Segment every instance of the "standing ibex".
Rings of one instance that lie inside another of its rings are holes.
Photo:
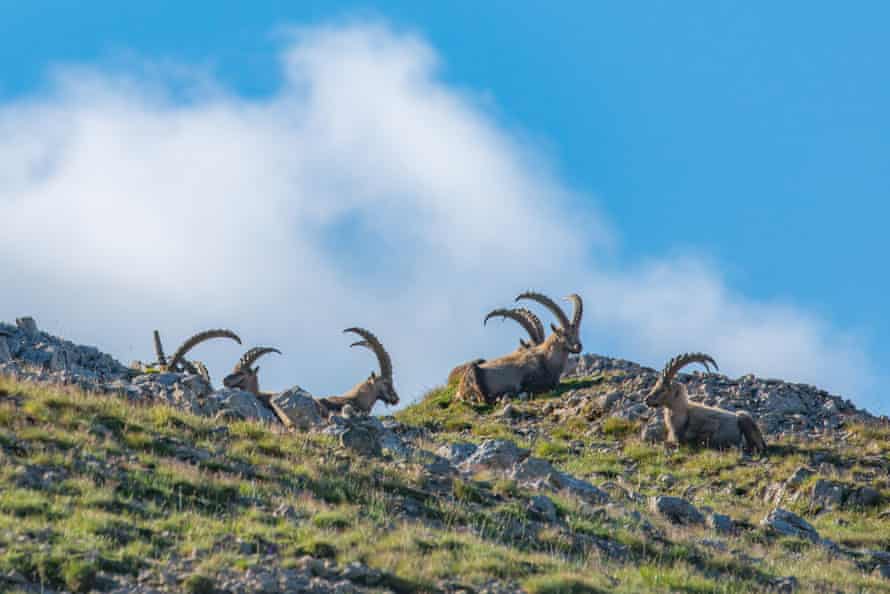
[[[155,365],[143,366],[140,371],[156,370],[163,372],[186,372],[202,376],[209,384],[210,376],[205,365],[199,361],[189,361],[184,358],[192,348],[205,341],[217,338],[229,338],[241,345],[241,340],[232,330],[220,329],[213,329],[195,334],[180,345],[169,360],[165,355],[159,332],[155,329],[153,336],[157,360]]]
[[[748,448],[761,452],[766,452],[766,444],[760,430],[750,414],[744,411],[734,412],[688,401],[687,386],[674,380],[678,372],[685,366],[695,362],[700,363],[710,372],[709,364],[719,369],[713,358],[703,353],[686,353],[673,358],[666,365],[656,383],[645,401],[649,407],[664,407],[664,417],[667,428],[667,442],[677,444],[682,443],[702,445],[720,449],[742,445],[743,438]]]
[[[372,371],[369,377],[355,386],[343,395],[318,399],[327,412],[340,412],[346,404],[366,414],[370,413],[376,401],[380,400],[389,405],[396,405],[399,401],[399,397],[394,389],[392,371],[392,365],[390,357],[376,336],[366,329],[353,327],[345,329],[343,333],[355,333],[363,339],[350,345],[366,347],[375,353],[381,370],[379,375]]]
[[[580,353],[582,349],[580,338],[580,324],[583,312],[583,301],[576,293],[565,298],[575,306],[571,321],[556,302],[540,293],[526,292],[519,295],[516,300],[530,300],[540,303],[550,310],[560,325],[551,324],[552,334],[538,343],[535,338],[542,338],[543,332],[538,333],[538,325],[530,321],[526,328],[534,344],[524,345],[512,353],[491,361],[478,360],[456,368],[449,376],[449,380],[460,379],[456,398],[490,403],[503,394],[515,394],[525,391],[537,393],[553,389],[557,386],[570,354]],[[520,314],[510,319],[529,319]]]
[[[226,388],[233,389],[237,389],[252,393],[260,399],[268,403],[273,394],[261,392],[259,388],[258,376],[259,366],[253,368],[253,365],[258,359],[267,354],[274,353],[281,354],[281,351],[272,347],[254,347],[245,352],[230,374],[224,378],[223,384]]]

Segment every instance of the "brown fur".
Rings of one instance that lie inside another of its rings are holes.
[[[477,360],[455,368],[449,375],[449,383],[460,380],[456,395],[456,399],[490,403],[503,395],[527,392],[539,393],[556,388],[570,353],[579,353],[582,348],[579,336],[581,301],[575,294],[569,298],[575,303],[575,316],[571,322],[553,301],[537,293],[524,293],[518,298],[528,298],[546,304],[561,322],[561,326],[551,325],[553,332],[540,344],[524,345],[507,355],[491,360]]]
[[[365,414],[370,414],[375,403],[379,400],[391,405],[398,404],[399,399],[390,379],[372,373],[369,378],[361,382],[342,395],[320,398],[319,402],[330,412],[340,412],[347,403],[357,410]]]
[[[717,449],[742,446],[743,441],[748,448],[762,453],[766,451],[766,444],[761,432],[748,412],[734,412],[689,401],[686,386],[675,381],[674,376],[679,370],[679,366],[671,365],[675,360],[671,361],[646,399],[646,404],[652,407],[662,407],[667,430],[667,442],[677,444],[681,443],[700,445]],[[701,360],[693,357],[689,362]]]
[[[340,412],[347,403],[359,412],[369,414],[378,400],[390,405],[396,405],[399,401],[399,397],[394,387],[392,375],[392,364],[388,354],[378,339],[370,332],[362,328],[348,328],[343,332],[351,332],[360,336],[364,339],[350,346],[361,346],[367,348],[376,354],[380,368],[380,376],[373,371],[367,379],[359,383],[342,395],[318,399],[327,412]]]

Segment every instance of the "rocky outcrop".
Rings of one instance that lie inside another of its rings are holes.
[[[655,496],[650,499],[649,507],[651,511],[668,519],[671,523],[683,525],[699,525],[705,523],[705,518],[697,508],[685,499],[679,497],[667,496]]]
[[[696,372],[692,374],[679,374],[676,380],[686,384],[690,400],[733,411],[744,410],[751,413],[764,433],[769,435],[788,434],[815,436],[838,430],[851,421],[873,422],[878,418],[854,406],[852,402],[810,385],[746,375],[735,379],[715,374],[704,375]],[[581,415],[592,420],[616,417],[641,424],[643,440],[655,442],[663,440],[664,432],[662,416],[642,402],[656,380],[658,372],[632,362],[589,354],[584,354],[571,359],[562,378],[593,378],[593,385],[580,387],[566,395],[561,404],[553,409],[552,414],[559,418],[572,418]]]
[[[805,520],[799,516],[791,512],[781,508],[775,508],[761,521],[761,525],[766,529],[785,536],[791,536],[805,539],[816,542],[820,540],[820,536],[816,529]]]
[[[63,385],[74,385],[92,391],[104,391],[104,384],[128,378],[128,369],[118,361],[94,347],[78,345],[41,331],[33,318],[24,317],[16,320],[16,325],[0,324],[0,374],[7,375],[23,380],[53,383]]]

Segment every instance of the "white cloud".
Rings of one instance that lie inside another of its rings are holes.
[[[298,383],[319,394],[338,393],[362,378],[375,365],[366,352],[351,352],[339,329],[362,324],[378,333],[392,353],[403,399],[441,382],[451,365],[475,356],[492,356],[514,345],[519,332],[508,324],[482,330],[480,317],[529,285],[561,294],[583,287],[590,307],[586,332],[588,350],[597,351],[599,339],[655,366],[677,349],[711,349],[728,368],[821,382],[834,389],[862,395],[872,375],[866,358],[853,341],[795,308],[751,302],[726,290],[718,275],[694,261],[670,261],[620,274],[605,271],[584,255],[615,246],[611,225],[554,174],[545,157],[499,125],[472,94],[450,87],[437,77],[438,56],[421,38],[368,24],[298,30],[282,56],[283,82],[279,91],[267,99],[243,99],[199,73],[183,94],[182,68],[175,68],[175,85],[162,77],[75,68],[57,68],[51,93],[0,105],[0,281],[3,318],[32,313],[46,328],[97,344],[124,359],[151,357],[150,330],[159,327],[169,343],[206,326],[232,326],[248,343],[280,345],[286,356],[264,362],[267,389]],[[217,379],[240,353],[231,345],[200,347]]]

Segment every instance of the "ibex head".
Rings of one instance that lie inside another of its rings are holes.
[[[232,372],[223,379],[223,384],[226,388],[233,389],[237,389],[252,393],[256,395],[260,394],[258,379],[259,366],[252,367],[255,362],[264,355],[271,353],[281,354],[280,350],[270,347],[254,347],[247,351],[240,359],[234,368]]]
[[[669,408],[679,399],[684,397],[679,384],[673,381],[677,373],[684,367],[692,363],[701,363],[709,373],[711,364],[715,370],[720,370],[712,357],[703,353],[686,353],[677,356],[668,361],[661,373],[656,383],[645,400],[646,404],[651,407],[663,406]]]
[[[391,358],[375,335],[363,328],[352,327],[345,329],[343,333],[353,333],[359,335],[363,340],[351,344],[350,346],[361,346],[369,349],[376,355],[380,369],[379,375],[372,371],[367,380],[357,387],[357,393],[368,396],[371,403],[380,400],[389,405],[398,405],[399,397],[394,387],[393,380]]]
[[[572,302],[574,310],[571,321],[560,306],[550,298],[540,293],[528,291],[517,296],[516,301],[524,299],[535,301],[549,309],[558,320],[559,326],[551,323],[551,328],[556,341],[569,353],[578,354],[584,349],[580,339],[580,324],[583,313],[583,302],[580,296],[576,294],[572,294],[565,298],[568,301]]]

